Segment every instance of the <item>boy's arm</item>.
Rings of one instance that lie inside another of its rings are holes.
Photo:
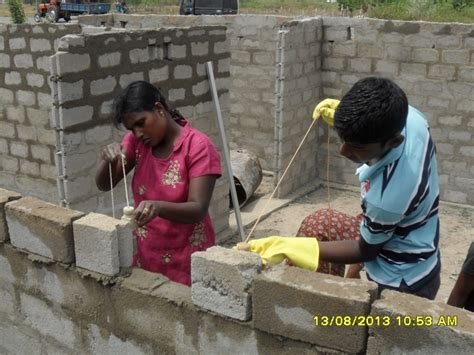
[[[385,243],[377,244],[369,244],[361,237],[357,240],[327,241],[323,241],[319,242],[319,248],[320,252],[319,256],[320,260],[330,262],[345,264],[353,264],[373,260],[378,254]]]
[[[471,292],[474,292],[474,275],[469,275],[463,272],[462,271],[459,275],[454,287],[453,288],[446,304],[453,306],[463,308],[466,304],[466,302]]]

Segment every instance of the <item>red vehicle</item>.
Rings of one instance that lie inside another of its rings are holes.
[[[42,18],[44,18],[51,22],[56,22],[61,18],[68,22],[73,15],[90,14],[104,14],[110,12],[110,4],[97,2],[86,0],[85,1],[79,0],[75,3],[57,0],[37,0],[37,11],[33,18],[37,22],[41,22]]]

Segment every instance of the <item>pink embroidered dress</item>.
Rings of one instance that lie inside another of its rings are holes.
[[[127,150],[127,158],[135,162],[135,169],[132,184],[135,208],[144,200],[150,200],[176,202],[186,202],[188,198],[190,179],[206,175],[221,175],[220,156],[216,149],[208,137],[200,131],[193,129],[186,120],[177,121],[183,128],[169,157],[164,159],[154,157],[150,146],[145,145],[142,141],[135,138],[132,132],[127,132],[122,141],[122,146]],[[196,251],[202,251],[215,244],[215,233],[208,213],[202,222],[191,224],[184,224],[157,217],[144,226],[135,229],[134,233],[137,240],[137,251],[135,255],[133,264],[146,270],[163,274],[172,280],[183,284],[190,285],[190,268],[191,254]]]

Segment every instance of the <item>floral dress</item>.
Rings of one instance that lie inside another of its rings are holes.
[[[163,159],[153,156],[151,147],[143,144],[141,140],[136,139],[132,132],[127,132],[122,141],[122,146],[127,150],[127,158],[135,162],[135,169],[132,184],[135,208],[144,200],[166,201],[179,203],[187,201],[190,182],[192,178],[208,175],[221,175],[220,156],[210,139],[200,131],[193,129],[186,120],[178,121],[183,127],[171,153],[168,158]],[[215,244],[215,234],[209,214],[200,222],[192,224],[179,223],[158,217],[153,219],[143,227],[138,227],[134,232],[137,242],[137,251],[134,256],[133,265],[146,270],[163,274],[172,280],[183,284],[190,285],[190,270],[191,254],[196,251],[202,251]]]

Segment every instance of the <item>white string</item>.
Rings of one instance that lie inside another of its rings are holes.
[[[110,185],[111,197],[112,209],[112,213],[114,219],[115,217],[115,205],[114,201],[113,186],[112,168],[112,165],[110,161],[109,163],[109,169]]]
[[[290,161],[287,166],[284,172],[280,178],[275,188],[262,209],[257,219],[247,237],[245,241],[246,243],[249,240],[256,227],[267,208],[269,203],[273,197],[280,185],[282,181],[294,160],[299,151],[308,135],[310,132],[317,119],[313,119],[313,120],[307,131]]]
[[[124,154],[121,154],[121,160],[122,164],[123,176],[125,187],[125,191],[127,207],[129,207],[130,206],[128,192],[128,188],[126,176],[125,165],[124,158]]]

